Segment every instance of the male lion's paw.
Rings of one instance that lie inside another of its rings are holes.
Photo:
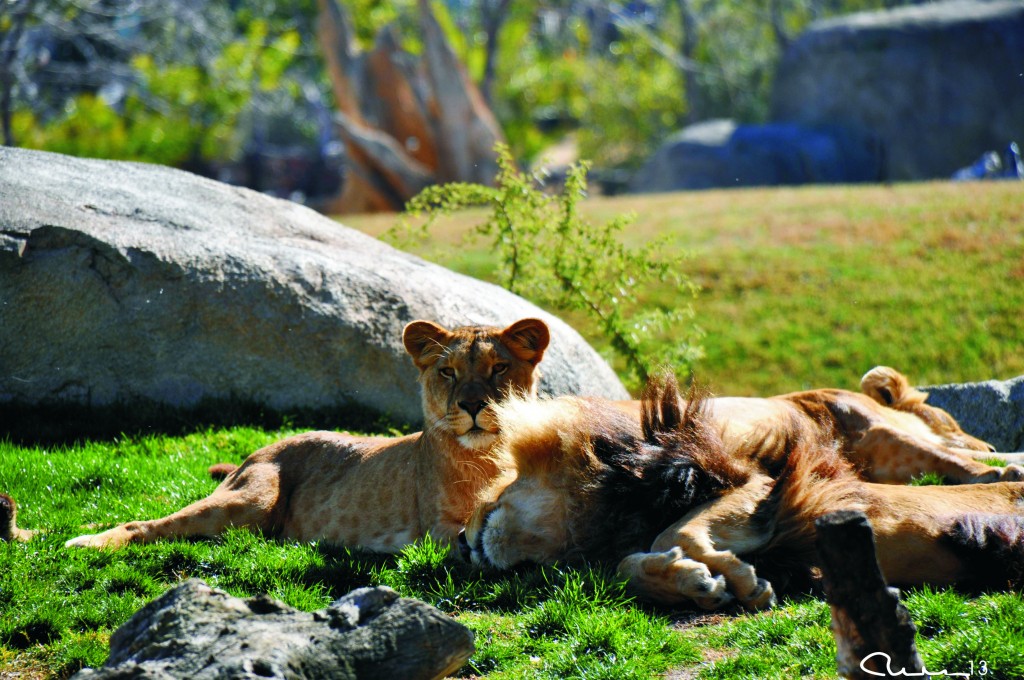
[[[1024,467],[1015,464],[1011,464],[1002,468],[999,479],[1002,481],[1024,481]]]
[[[774,607],[777,603],[777,599],[772,586],[767,580],[758,578],[756,587],[747,597],[743,599],[743,604],[750,609],[757,610]]]
[[[704,609],[711,610],[715,610],[723,608],[733,603],[736,599],[727,589],[727,584],[725,578],[720,575],[699,585],[699,589],[710,594],[707,595],[698,595],[693,592],[687,593],[696,604]]]
[[[624,558],[619,567],[619,573],[629,578],[633,588],[646,597],[667,604],[675,604],[691,601],[706,609],[718,609],[731,603],[735,598],[730,594],[724,577],[712,575],[706,564],[687,558],[678,546],[667,551],[655,553],[637,553]]]

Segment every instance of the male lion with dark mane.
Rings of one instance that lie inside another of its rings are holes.
[[[425,430],[399,438],[353,436],[334,432],[311,432],[290,437],[254,452],[208,496],[162,519],[129,522],[97,534],[82,535],[67,542],[68,547],[111,548],[175,537],[216,536],[229,526],[245,527],[288,540],[325,542],[386,552],[396,551],[429,533],[437,540],[450,543],[475,506],[479,490],[491,483],[500,470],[489,452],[498,437],[493,405],[505,393],[535,394],[538,367],[549,341],[548,327],[538,319],[523,319],[504,329],[474,326],[448,330],[429,321],[415,321],[404,328],[403,344],[420,372]],[[28,535],[14,526],[14,506],[11,500],[4,534],[23,541]]]
[[[548,563],[559,560],[613,561],[641,595],[664,604],[691,602],[712,610],[736,600],[753,610],[774,604],[774,589],[749,562],[756,557],[761,567],[785,565],[807,571],[817,565],[813,521],[823,514],[844,508],[864,511],[874,526],[879,563],[889,583],[950,585],[980,578],[1001,585],[1020,580],[1024,565],[1024,483],[1002,482],[953,486],[913,487],[862,481],[833,440],[814,438],[790,440],[775,470],[767,471],[752,458],[738,457],[725,446],[707,400],[697,397],[681,402],[673,380],[663,388],[649,388],[640,422],[609,401],[565,397],[556,400],[512,399],[499,406],[497,415],[502,440],[496,451],[508,460],[511,472],[483,496],[491,498],[475,511],[459,541],[464,555],[476,564],[503,570],[523,562]]]

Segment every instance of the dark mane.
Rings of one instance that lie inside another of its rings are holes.
[[[723,443],[707,416],[707,394],[698,388],[690,388],[685,405],[680,404],[678,385],[673,377],[648,382],[644,393],[640,428],[611,433],[603,428],[592,435],[593,452],[603,466],[596,483],[596,512],[587,537],[576,537],[582,555],[592,559],[617,559],[632,551],[647,549],[658,534],[690,510],[721,495],[727,490],[747,481],[747,474],[725,455]]]

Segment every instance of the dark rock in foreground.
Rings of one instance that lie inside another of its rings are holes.
[[[324,610],[310,613],[298,611],[266,596],[238,599],[190,578],[141,609],[112,635],[110,657],[101,669],[85,669],[74,677],[80,680],[112,680],[116,678],[270,678],[360,680],[432,679],[446,676],[461,667],[474,652],[473,635],[466,627],[421,601],[403,598],[389,588],[365,588],[353,591]]]

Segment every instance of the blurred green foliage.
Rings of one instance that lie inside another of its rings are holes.
[[[557,140],[574,133],[580,157],[591,160],[597,169],[636,168],[667,135],[687,123],[721,116],[756,123],[767,119],[774,68],[784,47],[814,20],[851,12],[907,4],[910,0],[656,0],[627,5],[644,8],[640,14],[622,13],[626,3],[572,3],[565,1],[485,0],[457,3],[435,0],[430,4],[472,79],[482,81],[490,57],[496,75],[487,94],[517,160],[529,161]],[[301,61],[303,74],[325,91],[328,82],[315,31],[319,2],[299,0],[286,6],[273,0],[252,0],[233,9],[209,2],[190,8],[186,0],[168,0],[169,16],[216,14],[220,31],[193,30],[193,39],[180,40],[181,26],[148,29],[160,44],[153,54],[136,52],[126,61],[134,76],[126,95],[110,104],[94,87],[69,99],[61,111],[44,111],[27,96],[19,100],[13,124],[17,144],[74,154],[144,160],[176,165],[198,160],[226,160],[237,156],[246,135],[254,98],[283,91],[297,104],[295,66]],[[368,50],[383,26],[393,25],[407,51],[419,52],[419,20],[416,0],[330,0],[344,3],[360,47]],[[73,26],[97,2],[54,0],[47,11]],[[495,45],[489,46],[485,9],[500,16]],[[0,40],[11,15],[0,11]]]
[[[32,111],[23,109],[14,113],[13,128],[20,145],[74,155],[153,162],[170,165],[179,165],[191,160],[232,157],[238,154],[242,145],[240,119],[250,106],[254,92],[269,91],[282,86],[282,77],[294,58],[300,42],[300,35],[292,29],[271,38],[267,21],[252,21],[247,25],[245,34],[231,41],[207,64],[183,62],[160,63],[150,55],[138,54],[130,60],[138,78],[139,88],[129,93],[116,109],[98,95],[90,93],[81,94],[69,100],[62,115],[46,122],[40,121]]]
[[[459,182],[428,187],[408,202],[406,209],[412,221],[424,218],[418,230],[407,219],[389,233],[389,239],[401,246],[411,236],[426,237],[437,219],[471,206],[486,206],[490,212],[486,219],[475,227],[471,237],[486,241],[497,258],[497,278],[502,286],[551,311],[581,313],[596,327],[623,361],[632,378],[641,384],[660,369],[669,368],[678,375],[688,375],[693,362],[702,355],[699,329],[694,327],[692,302],[698,288],[684,272],[688,254],[677,249],[667,249],[665,239],[653,238],[640,245],[627,244],[621,239],[622,231],[634,221],[634,215],[619,215],[604,223],[596,225],[580,212],[580,203],[587,193],[587,163],[570,167],[563,190],[555,197],[540,190],[534,177],[518,170],[507,146],[497,146],[499,172],[493,187]],[[638,305],[637,292],[648,285],[672,294],[672,306]],[[661,345],[656,338],[671,329],[677,334],[675,342]]]

